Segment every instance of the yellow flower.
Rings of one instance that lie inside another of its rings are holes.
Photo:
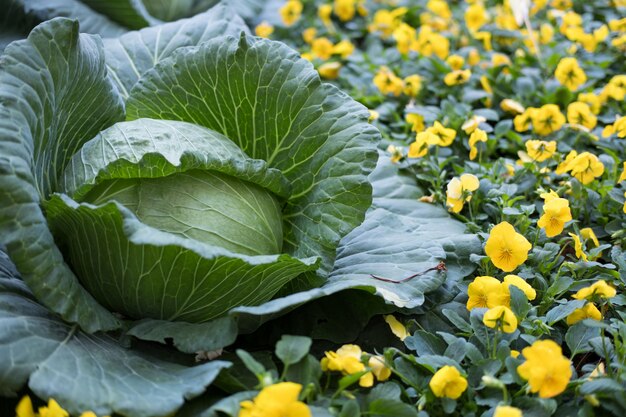
[[[516,275],[506,275],[503,280],[506,287],[514,286],[521,290],[525,294],[526,298],[530,301],[534,300],[536,297],[536,293],[535,289],[531,286],[522,278]]]
[[[555,237],[563,231],[565,223],[572,220],[572,217],[568,200],[563,198],[553,198],[546,201],[543,208],[544,212],[537,224],[540,228],[544,229],[547,237]]]
[[[626,213],[626,200],[623,206],[623,212]],[[626,199],[626,192],[624,192],[624,196]]]
[[[529,140],[525,144],[527,153],[534,161],[538,162],[542,162],[552,157],[556,151],[557,145],[556,141]]]
[[[493,415],[493,417],[523,417],[522,411],[518,408],[510,406],[497,406],[495,411]]]
[[[415,113],[407,113],[405,117],[406,122],[411,124],[411,130],[415,132],[419,132],[423,131],[425,127],[424,122],[424,118],[422,115]]]
[[[321,38],[314,39],[311,45],[313,55],[318,58],[325,60],[329,59],[333,53],[333,44],[328,38],[324,37],[319,37]]]
[[[517,115],[522,114],[525,110],[524,106],[520,103],[514,100],[510,99],[505,99],[501,101],[500,106],[503,111]]]
[[[524,379],[528,380],[531,392],[538,393],[540,398],[550,398],[562,393],[565,389],[572,375],[571,362],[563,356],[560,346],[551,340],[540,340],[534,342],[531,346],[523,349],[522,353],[526,361],[521,365],[517,369],[518,374]]]
[[[391,371],[385,364],[385,360],[383,356],[378,355],[374,356],[371,356],[368,361],[368,366],[378,381],[384,381],[388,379],[391,375]]]
[[[510,66],[511,64],[510,58],[507,55],[499,53],[494,53],[492,56],[491,62],[494,67],[503,66]],[[506,69],[502,71],[507,74],[509,73],[507,69]]]
[[[450,55],[446,60],[446,62],[450,67],[453,70],[460,70],[463,66],[465,62],[464,58],[462,56],[458,55]]]
[[[601,176],[604,172],[604,166],[597,156],[588,152],[584,152],[579,154],[570,161],[567,166],[567,171],[570,171],[571,175],[577,179],[583,184],[586,185],[592,182],[596,178]]]
[[[487,119],[482,116],[477,115],[473,115],[473,116],[465,121],[461,127],[461,128],[465,133],[469,135],[470,134],[479,127],[480,124],[486,121],[486,120]]]
[[[488,22],[489,18],[487,13],[484,7],[480,2],[476,2],[469,7],[467,9],[464,16],[467,28],[471,31],[475,31],[479,29],[486,23]]]
[[[404,93],[408,96],[415,97],[420,91],[422,87],[422,79],[419,75],[415,74],[414,75],[410,75],[404,79],[405,88],[404,89]]]
[[[422,25],[419,32],[417,40],[412,48],[421,54],[428,57],[432,56],[433,54],[443,60],[444,60],[448,57],[450,44],[447,38],[433,31],[432,27],[426,25]]]
[[[411,47],[416,41],[415,37],[416,35],[415,29],[409,25],[405,23],[400,23],[399,27],[396,27],[393,33],[393,37],[397,43],[396,46],[399,52],[404,55],[408,54],[411,49]]]
[[[393,334],[398,337],[403,342],[409,334],[405,326],[401,323],[392,315],[384,315],[383,317],[385,321],[389,326]]]
[[[438,139],[434,134],[424,131],[426,132],[421,132],[416,135],[416,139],[409,147],[408,158],[419,158],[425,156],[428,152],[428,148],[430,144],[434,141]]]
[[[303,31],[302,36],[303,40],[308,44],[311,44],[313,40],[314,40],[317,33],[317,29],[313,27],[309,27]]]
[[[355,0],[334,0],[334,13],[338,16],[341,21],[345,22],[351,20],[354,16],[356,11],[356,7]]]
[[[513,333],[517,328],[518,320],[513,312],[510,308],[501,305],[492,308],[485,312],[482,323],[491,328],[501,328],[504,333]]]
[[[437,121],[435,121],[432,127],[429,128],[425,131],[437,137],[437,140],[432,144],[445,147],[450,146],[456,137],[456,130],[449,128],[445,128],[442,124]]]
[[[490,308],[501,304],[507,295],[504,292],[505,288],[500,281],[493,277],[487,276],[478,276],[468,286],[468,299],[466,307],[470,311],[475,308]]]
[[[268,38],[274,31],[274,26],[265,21],[263,21],[255,27],[255,35],[264,38]]]
[[[337,54],[339,55],[344,59],[348,58],[354,51],[355,48],[353,44],[348,40],[343,40],[333,46],[332,52],[333,54]]]
[[[580,239],[578,235],[569,232],[569,236],[572,237],[574,244],[576,257],[583,260],[584,262],[588,261],[587,255],[585,254],[583,250],[583,246]]]
[[[560,83],[571,91],[575,91],[588,80],[585,73],[580,67],[577,60],[571,57],[567,57],[561,59],[555,71],[555,76]]]
[[[482,31],[478,32],[475,32],[473,35],[475,40],[482,41],[484,49],[487,51],[491,51],[492,49],[491,39],[492,37],[491,33],[486,31]]]
[[[303,8],[302,3],[298,0],[288,0],[287,3],[280,8],[279,12],[281,16],[283,24],[287,26],[291,26],[297,22],[300,19]]]
[[[340,70],[342,66],[340,62],[328,62],[321,65],[318,69],[318,71],[321,77],[327,79],[336,79],[339,75]]]
[[[463,174],[459,177],[455,177],[447,184],[447,205],[450,211],[457,213],[461,211],[465,202],[471,201],[471,193],[479,188],[479,182],[477,177],[471,174]]]
[[[485,246],[485,252],[490,258],[493,264],[498,268],[506,272],[511,272],[526,261],[529,252],[532,246],[525,237],[517,233],[512,225],[507,222],[503,222],[493,227]]]
[[[402,79],[398,77],[387,67],[383,65],[374,77],[373,81],[376,86],[381,92],[383,94],[392,94],[395,96],[399,96],[404,89],[404,83]]]
[[[359,346],[352,344],[345,344],[335,352],[329,351],[325,352],[325,356],[320,363],[323,371],[339,371],[346,375],[363,372],[366,368],[361,359],[363,352]],[[379,376],[384,379],[376,378],[380,381],[387,379],[390,375],[380,365],[374,364],[367,364],[373,370],[362,375],[359,380],[359,385],[363,387],[371,387],[374,382],[374,376]]]
[[[518,115],[514,119],[514,127],[517,132],[522,132],[526,131],[530,128],[530,124],[534,116],[539,110],[538,108],[530,107],[525,109],[523,113]]]
[[[582,102],[587,104],[593,114],[598,115],[601,109],[602,103],[598,95],[591,92],[589,93],[582,93],[578,94],[577,99],[578,102]]]
[[[614,124],[605,126],[602,133],[602,137],[608,137],[616,133],[619,138],[626,138],[626,115],[621,117],[617,118]]]
[[[449,7],[447,2],[444,0],[429,0],[426,5],[427,9],[443,19],[448,20],[452,17],[452,13]]]
[[[39,411],[39,417],[69,417],[69,413],[65,410],[53,399],[49,399],[47,407],[40,407],[38,411]]]
[[[332,6],[328,4],[323,4],[318,6],[318,10],[317,12],[318,16],[322,22],[326,27],[331,27],[332,25],[331,15],[332,11]]]
[[[16,417],[37,417],[33,409],[32,401],[29,396],[24,396],[17,405],[16,410]]]
[[[594,229],[588,228],[584,228],[579,231],[584,240],[591,240],[593,243],[596,248],[600,245],[598,239],[593,230]]]
[[[547,135],[560,129],[565,122],[565,116],[560,111],[558,106],[554,104],[546,104],[531,114],[531,118],[534,131],[541,135]]]
[[[570,171],[571,170],[570,165],[573,160],[578,156],[578,154],[575,150],[571,150],[568,154],[564,160],[558,165],[555,171],[555,173],[560,175]]]
[[[470,149],[470,153],[469,156],[470,160],[474,160],[476,158],[478,151],[476,144],[478,142],[486,142],[488,138],[486,132],[482,130],[477,128],[471,134],[468,141]]]
[[[595,296],[602,298],[612,298],[616,296],[616,289],[611,286],[607,284],[605,280],[600,280],[589,286],[581,289],[577,291],[578,292],[571,297],[578,300],[587,299],[591,299]]]
[[[372,23],[368,27],[368,32],[381,32],[383,38],[389,37],[400,24],[402,16],[407,13],[408,9],[405,7],[401,7],[393,10],[382,9],[377,11],[374,15]]]
[[[458,399],[467,388],[467,381],[454,366],[446,365],[437,371],[430,380],[429,385],[433,393],[437,397],[442,397],[454,399]]]
[[[572,325],[578,322],[588,318],[598,321],[602,319],[602,314],[593,303],[587,303],[583,308],[579,308],[575,310],[567,316],[566,321],[567,325]]]
[[[591,110],[588,104],[581,102],[574,102],[569,104],[567,110],[567,119],[570,124],[583,126],[590,130],[594,128],[597,123],[597,119]]]
[[[282,382],[270,386],[264,387],[258,395],[251,401],[250,400],[241,402],[240,407],[239,417],[311,417],[311,412],[309,407],[304,403],[297,400],[302,388],[300,384],[289,382]]]
[[[449,86],[452,86],[465,83],[468,81],[471,76],[471,71],[468,69],[464,70],[455,70],[448,73],[444,78],[444,83]]]

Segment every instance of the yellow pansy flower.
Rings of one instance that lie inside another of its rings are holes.
[[[415,113],[407,113],[405,117],[406,122],[410,124],[411,124],[411,130],[417,132],[423,131],[425,127],[424,122],[424,118],[422,115]]]
[[[378,355],[374,356],[371,356],[368,361],[368,366],[371,370],[372,374],[376,377],[376,380],[380,381],[384,381],[388,379],[391,375],[391,371],[385,364],[385,360],[383,356]]]
[[[319,37],[321,38],[314,39],[311,45],[311,51],[314,56],[322,60],[327,60],[332,56],[333,52],[333,44],[328,38],[324,37]]]
[[[591,109],[587,103],[577,101],[572,103],[568,105],[567,112],[567,119],[570,124],[582,126],[589,130],[593,129],[597,123],[597,119],[591,110]]]
[[[444,83],[449,86],[452,86],[465,83],[470,79],[471,75],[471,70],[468,69],[464,70],[456,70],[452,71],[445,75],[444,79]]]
[[[590,299],[596,296],[602,298],[612,298],[616,296],[616,289],[608,284],[607,284],[605,280],[600,280],[587,287],[585,287],[577,291],[572,297],[572,298],[580,300],[585,299]]]
[[[405,23],[401,23],[393,32],[393,37],[396,42],[396,46],[399,52],[404,55],[408,54],[416,41],[416,33],[415,29],[411,26]]]
[[[379,10],[374,14],[372,23],[368,27],[368,32],[381,32],[382,37],[385,38],[389,37],[400,24],[402,16],[407,13],[408,9],[405,7],[401,7],[392,10],[384,9]]]
[[[281,7],[279,11],[282,21],[285,26],[291,26],[297,22],[300,18],[302,13],[303,7],[302,3],[298,0],[288,0],[286,4]]]
[[[454,366],[446,365],[437,371],[430,380],[429,385],[433,393],[437,397],[442,397],[454,399],[458,399],[467,388],[467,381]]]
[[[532,246],[525,237],[515,231],[512,225],[505,221],[493,227],[487,240],[485,247],[485,252],[490,258],[493,264],[498,268],[506,272],[511,272],[526,261],[529,252]]]
[[[450,67],[453,70],[460,70],[463,66],[465,62],[465,60],[462,56],[458,55],[450,55],[446,60],[446,62]]]
[[[429,132],[425,131],[426,132],[419,132],[416,136],[416,138],[414,142],[410,144],[409,148],[408,157],[411,158],[419,158],[425,156],[428,152],[428,146],[438,139],[435,135]]]
[[[354,51],[355,47],[349,40],[343,40],[333,46],[332,53],[335,54],[339,55],[344,59],[348,58]]]
[[[587,228],[580,229],[580,233],[583,238],[583,239],[592,241],[595,247],[601,246],[598,239],[593,230],[593,229],[587,227]]]
[[[445,128],[439,121],[435,121],[432,127],[430,127],[425,131],[437,137],[437,140],[433,144],[445,147],[450,146],[456,137],[456,130],[449,128]]]
[[[409,335],[409,334],[405,326],[400,322],[392,315],[384,315],[383,317],[385,321],[389,326],[393,334],[398,337],[403,342]]]
[[[572,375],[571,362],[562,355],[561,347],[551,340],[540,340],[534,342],[531,346],[523,349],[522,354],[526,360],[522,365],[518,366],[517,371],[519,375],[529,383],[531,392],[538,393],[540,398],[551,398],[563,392],[567,386]]]
[[[255,27],[255,35],[264,38],[268,38],[274,31],[274,26],[265,21],[263,21]]]
[[[480,2],[476,2],[468,7],[464,15],[465,21],[467,28],[471,31],[475,31],[479,29],[489,21],[489,17],[485,8]]]
[[[544,212],[537,224],[540,228],[544,229],[547,237],[555,237],[563,231],[565,223],[572,220],[571,210],[570,209],[568,200],[563,198],[552,198],[546,201],[543,208]]]
[[[555,71],[555,76],[560,83],[571,91],[575,91],[588,80],[585,73],[580,67],[577,60],[571,57],[567,57],[561,59]]]
[[[405,86],[404,90],[404,94],[411,97],[415,97],[420,91],[422,87],[422,79],[418,74],[414,74],[408,76],[404,78],[404,82]]]
[[[557,143],[555,141],[528,140],[525,144],[526,150],[528,154],[532,160],[538,162],[542,162],[552,157],[556,151]]]
[[[402,79],[398,77],[387,67],[383,65],[379,70],[374,77],[373,82],[382,94],[392,94],[395,96],[399,96],[404,89],[404,83]]]
[[[317,33],[317,29],[313,27],[309,27],[303,31],[302,36],[303,40],[308,44],[312,43],[312,42],[315,38]]]
[[[323,4],[318,6],[318,8],[317,13],[319,18],[322,22],[327,28],[332,26],[331,13],[332,15],[332,6],[328,4]]]
[[[576,309],[572,313],[567,316],[566,321],[567,325],[572,325],[587,318],[595,320],[602,320],[602,314],[593,303],[589,302],[584,307]]]
[[[559,107],[554,104],[546,104],[530,114],[534,131],[541,135],[547,135],[560,129],[565,122],[565,116],[560,111]]]
[[[341,21],[345,22],[351,20],[354,16],[356,12],[356,4],[355,0],[334,0],[333,7],[335,15],[337,15]]]
[[[574,244],[575,254],[578,259],[582,259],[584,262],[588,261],[588,258],[583,249],[583,246],[581,241],[578,235],[569,232],[569,236],[572,237]]]
[[[311,412],[309,408],[305,403],[298,401],[298,397],[302,389],[302,385],[291,382],[283,382],[264,387],[258,395],[252,400],[244,401],[240,403],[240,408],[239,417],[256,417],[260,416],[267,417],[311,417]]]
[[[526,298],[530,301],[534,300],[536,297],[536,290],[522,278],[516,275],[509,274],[505,276],[503,282],[507,288],[511,286],[514,286],[521,290],[525,294]]]
[[[615,122],[611,125],[607,125],[603,130],[602,135],[603,137],[607,137],[616,134],[620,138],[626,138],[626,116],[616,118]]]
[[[586,103],[589,107],[592,113],[596,115],[600,112],[602,104],[600,98],[595,93],[589,92],[591,93],[580,93],[577,97],[577,101],[580,102]]]
[[[476,176],[469,174],[463,174],[459,177],[455,177],[447,184],[447,201],[446,203],[450,211],[457,213],[461,211],[465,202],[471,201],[471,193],[479,188],[479,182]]]
[[[461,128],[466,134],[470,134],[479,127],[480,123],[484,123],[487,119],[482,116],[476,115],[473,115],[473,116],[465,121],[461,127]]]
[[[521,409],[515,407],[509,406],[497,406],[495,412],[494,411],[493,417],[523,417],[523,414]]]
[[[484,31],[479,31],[481,32],[476,32],[473,34],[474,38],[475,39],[482,42],[483,46],[486,51],[490,51],[492,50],[492,46],[491,42],[492,36],[490,32]]]
[[[325,79],[336,79],[339,75],[340,70],[342,66],[340,62],[328,62],[319,66],[318,71],[321,77]]]
[[[398,162],[404,157],[403,153],[403,149],[402,147],[398,147],[394,145],[389,145],[387,148],[387,153],[388,151],[391,155],[391,161],[392,163],[396,163]]]
[[[530,127],[530,125],[534,116],[539,110],[539,108],[529,107],[524,110],[522,114],[517,115],[514,119],[514,127],[517,132],[523,132],[527,131]]]
[[[604,164],[599,160],[597,156],[588,152],[583,152],[572,159],[568,164],[565,170],[569,171],[572,176],[579,180],[582,184],[586,185],[592,182],[596,178],[600,177],[604,172]]]
[[[493,328],[501,328],[504,333],[513,333],[517,328],[518,321],[515,315],[511,309],[505,306],[500,305],[489,309],[483,316],[483,324],[488,327]]]
[[[490,276],[478,276],[468,286],[468,300],[465,307],[470,311],[475,308],[491,308],[501,304],[506,300],[505,288],[499,280]]]
[[[478,128],[476,128],[471,134],[469,138],[468,143],[470,148],[470,152],[469,156],[470,160],[474,160],[476,158],[478,151],[476,144],[479,142],[486,142],[488,138],[486,132]]]
[[[514,100],[510,99],[505,99],[501,101],[500,106],[501,109],[506,112],[518,115],[518,114],[522,114],[525,110],[524,106],[520,103]]]

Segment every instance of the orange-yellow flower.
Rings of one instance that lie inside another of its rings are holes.
[[[445,128],[439,121],[435,121],[432,127],[429,128],[425,131],[436,136],[439,139],[434,143],[431,144],[445,147],[450,146],[456,137],[456,130],[449,128]]]
[[[547,135],[560,129],[566,121],[565,116],[560,111],[558,106],[554,104],[546,104],[532,113],[531,118],[534,131],[541,135]]]
[[[471,174],[463,174],[459,177],[455,177],[447,184],[447,205],[452,212],[457,213],[461,211],[465,202],[471,201],[472,192],[479,188],[479,181],[477,177]]]
[[[303,7],[302,3],[298,0],[289,0],[280,8],[279,12],[281,16],[283,23],[287,26],[291,26],[297,22],[300,18],[302,13]]]
[[[499,280],[490,276],[478,276],[468,286],[468,300],[466,306],[469,311],[475,308],[490,308],[501,304],[506,295],[504,294],[505,288]]]
[[[454,366],[446,365],[437,371],[430,380],[429,385],[433,393],[437,397],[442,397],[454,399],[458,399],[467,388],[467,381]]]
[[[575,310],[567,316],[566,321],[567,325],[572,325],[578,322],[588,318],[595,320],[602,320],[602,314],[593,303],[588,303],[583,307]]]
[[[605,280],[600,280],[587,287],[585,287],[577,291],[572,297],[572,298],[580,300],[585,299],[592,299],[593,297],[608,298],[612,298],[616,296],[616,289],[608,284],[607,284]]]
[[[274,31],[274,26],[265,21],[263,21],[255,27],[255,35],[264,38],[268,38]]]
[[[572,220],[571,210],[570,209],[568,200],[563,198],[551,198],[544,203],[544,213],[539,220],[537,224],[540,228],[544,229],[547,237],[555,237],[563,231],[565,223]]]
[[[527,153],[534,161],[538,162],[542,162],[552,157],[556,151],[557,147],[556,141],[529,140],[525,144]]]
[[[465,83],[468,81],[471,76],[471,71],[468,69],[464,70],[455,70],[448,73],[444,78],[444,83],[449,86],[452,86]]]
[[[498,268],[506,272],[510,272],[525,262],[532,246],[525,237],[515,231],[512,225],[505,221],[493,227],[485,246],[485,252],[490,258],[493,264]]]
[[[523,349],[522,354],[526,360],[522,365],[518,366],[517,371],[520,376],[528,381],[531,392],[538,393],[540,398],[551,398],[563,392],[567,386],[572,375],[571,362],[562,355],[561,347],[551,340],[540,340],[534,342],[531,346]]]
[[[513,333],[517,328],[518,320],[513,312],[510,308],[500,305],[502,306],[496,306],[485,312],[482,323],[491,328],[501,328],[504,333]]]
[[[303,385],[291,382],[283,382],[265,387],[261,391],[253,400],[244,401],[240,403],[241,408],[238,417],[311,417],[311,412],[309,407],[304,403],[297,400]]]
[[[577,60],[571,57],[567,57],[561,59],[555,71],[555,76],[559,82],[573,92],[586,82],[587,78],[585,72],[580,67]]]

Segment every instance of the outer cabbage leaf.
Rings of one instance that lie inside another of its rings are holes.
[[[129,210],[115,202],[96,207],[89,204],[78,204],[64,195],[55,195],[46,206],[51,228],[58,240],[68,245],[66,252],[70,262],[90,292],[112,311],[121,311],[134,318],[155,318],[173,321],[201,322],[224,315],[233,307],[239,305],[258,305],[268,300],[287,282],[301,273],[317,269],[317,258],[298,259],[285,255],[246,256],[164,232],[141,223]]]
[[[0,25],[2,29],[4,39],[0,45],[0,53],[10,41],[26,37],[33,27],[45,21],[57,17],[64,17],[78,19],[80,23],[80,32],[85,33],[98,34],[104,37],[113,37],[122,35],[127,29],[86,6],[78,0],[4,0],[0,9]]]
[[[195,0],[142,0],[147,11],[154,17],[163,21],[172,21],[187,17],[191,15],[190,13]]]
[[[14,274],[14,269],[7,257],[0,250],[0,358],[0,395],[15,394],[27,381],[31,390],[41,398],[54,398],[74,416],[86,410],[93,410],[99,415],[118,413],[131,417],[161,416],[176,411],[186,400],[201,394],[223,368],[229,366],[228,362],[216,361],[190,367],[166,361],[155,356],[122,347],[112,338],[105,335],[91,335],[81,332],[76,325],[70,325],[62,321],[44,307],[37,303],[22,282]]]
[[[134,87],[127,102],[127,116],[129,120],[145,117],[187,121],[210,128],[227,136],[252,158],[266,160],[271,167],[281,170],[292,186],[292,194],[283,211],[285,223],[284,251],[296,257],[322,256],[320,273],[323,277],[331,270],[337,244],[345,235],[362,221],[364,213],[371,204],[371,187],[366,177],[374,166],[377,156],[374,146],[380,135],[367,121],[368,111],[332,85],[322,83],[312,65],[282,43],[242,35],[239,40],[229,37],[214,39],[197,47],[181,48],[144,75]]]
[[[248,22],[254,22],[262,12],[267,2],[266,0],[194,0],[189,15],[194,15],[204,11],[218,3],[226,5],[237,11],[238,14]],[[155,0],[148,0],[153,1]]]
[[[143,73],[165,58],[169,56],[178,48],[188,46],[194,46],[221,35],[237,35],[243,31],[247,33],[248,29],[242,19],[235,13],[233,9],[222,5],[218,5],[205,13],[200,14],[191,18],[147,28],[137,31],[130,32],[118,38],[104,40],[107,67],[111,76],[117,85],[122,95],[126,98],[134,85]]]
[[[80,285],[55,244],[40,206],[40,201],[55,189],[63,168],[69,159],[83,143],[105,127],[123,118],[123,102],[107,76],[101,42],[97,37],[78,33],[78,23],[61,17],[42,24],[33,30],[26,40],[15,42],[8,46],[0,62],[0,209],[0,243],[6,246],[8,253],[17,266],[25,281],[41,302],[70,322],[77,322],[89,332],[117,327],[119,322],[95,301]]]
[[[150,15],[145,6],[141,0],[80,0],[94,10],[109,17],[111,19],[131,29],[140,29],[147,26],[156,25],[162,22]]]
[[[360,289],[379,295],[388,303],[403,309],[412,309],[420,306],[424,301],[425,294],[437,290],[444,281],[457,281],[470,274],[476,268],[469,260],[469,254],[481,252],[480,242],[476,236],[464,232],[465,226],[460,222],[451,218],[442,207],[416,201],[421,192],[407,176],[398,173],[398,168],[386,157],[380,160],[376,169],[370,176],[374,191],[374,201],[363,222],[341,241],[336,262],[328,282],[321,287],[275,299],[260,306],[234,308],[230,315],[238,318],[241,331],[250,332],[263,323],[280,316],[308,302],[350,289]],[[440,261],[444,261],[448,271],[431,271],[402,283],[395,284],[374,279],[371,274],[391,279],[398,280],[437,266]]]

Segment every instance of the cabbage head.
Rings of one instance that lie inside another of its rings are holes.
[[[272,298],[284,285],[300,276],[324,279],[332,268],[339,241],[362,221],[372,199],[368,176],[377,161],[378,131],[367,123],[368,111],[332,85],[322,83],[313,66],[284,44],[246,35],[220,37],[176,50],[139,76],[133,85],[122,87],[116,72],[108,71],[103,43],[95,36],[77,33],[77,24],[60,17],[38,26],[27,39],[7,46],[0,75],[2,87],[2,191],[9,204],[2,205],[2,239],[23,277],[41,301],[68,320],[92,330],[115,328],[117,320],[111,312],[130,319],[150,318],[170,321],[203,322],[222,316],[235,306],[261,304]]]

